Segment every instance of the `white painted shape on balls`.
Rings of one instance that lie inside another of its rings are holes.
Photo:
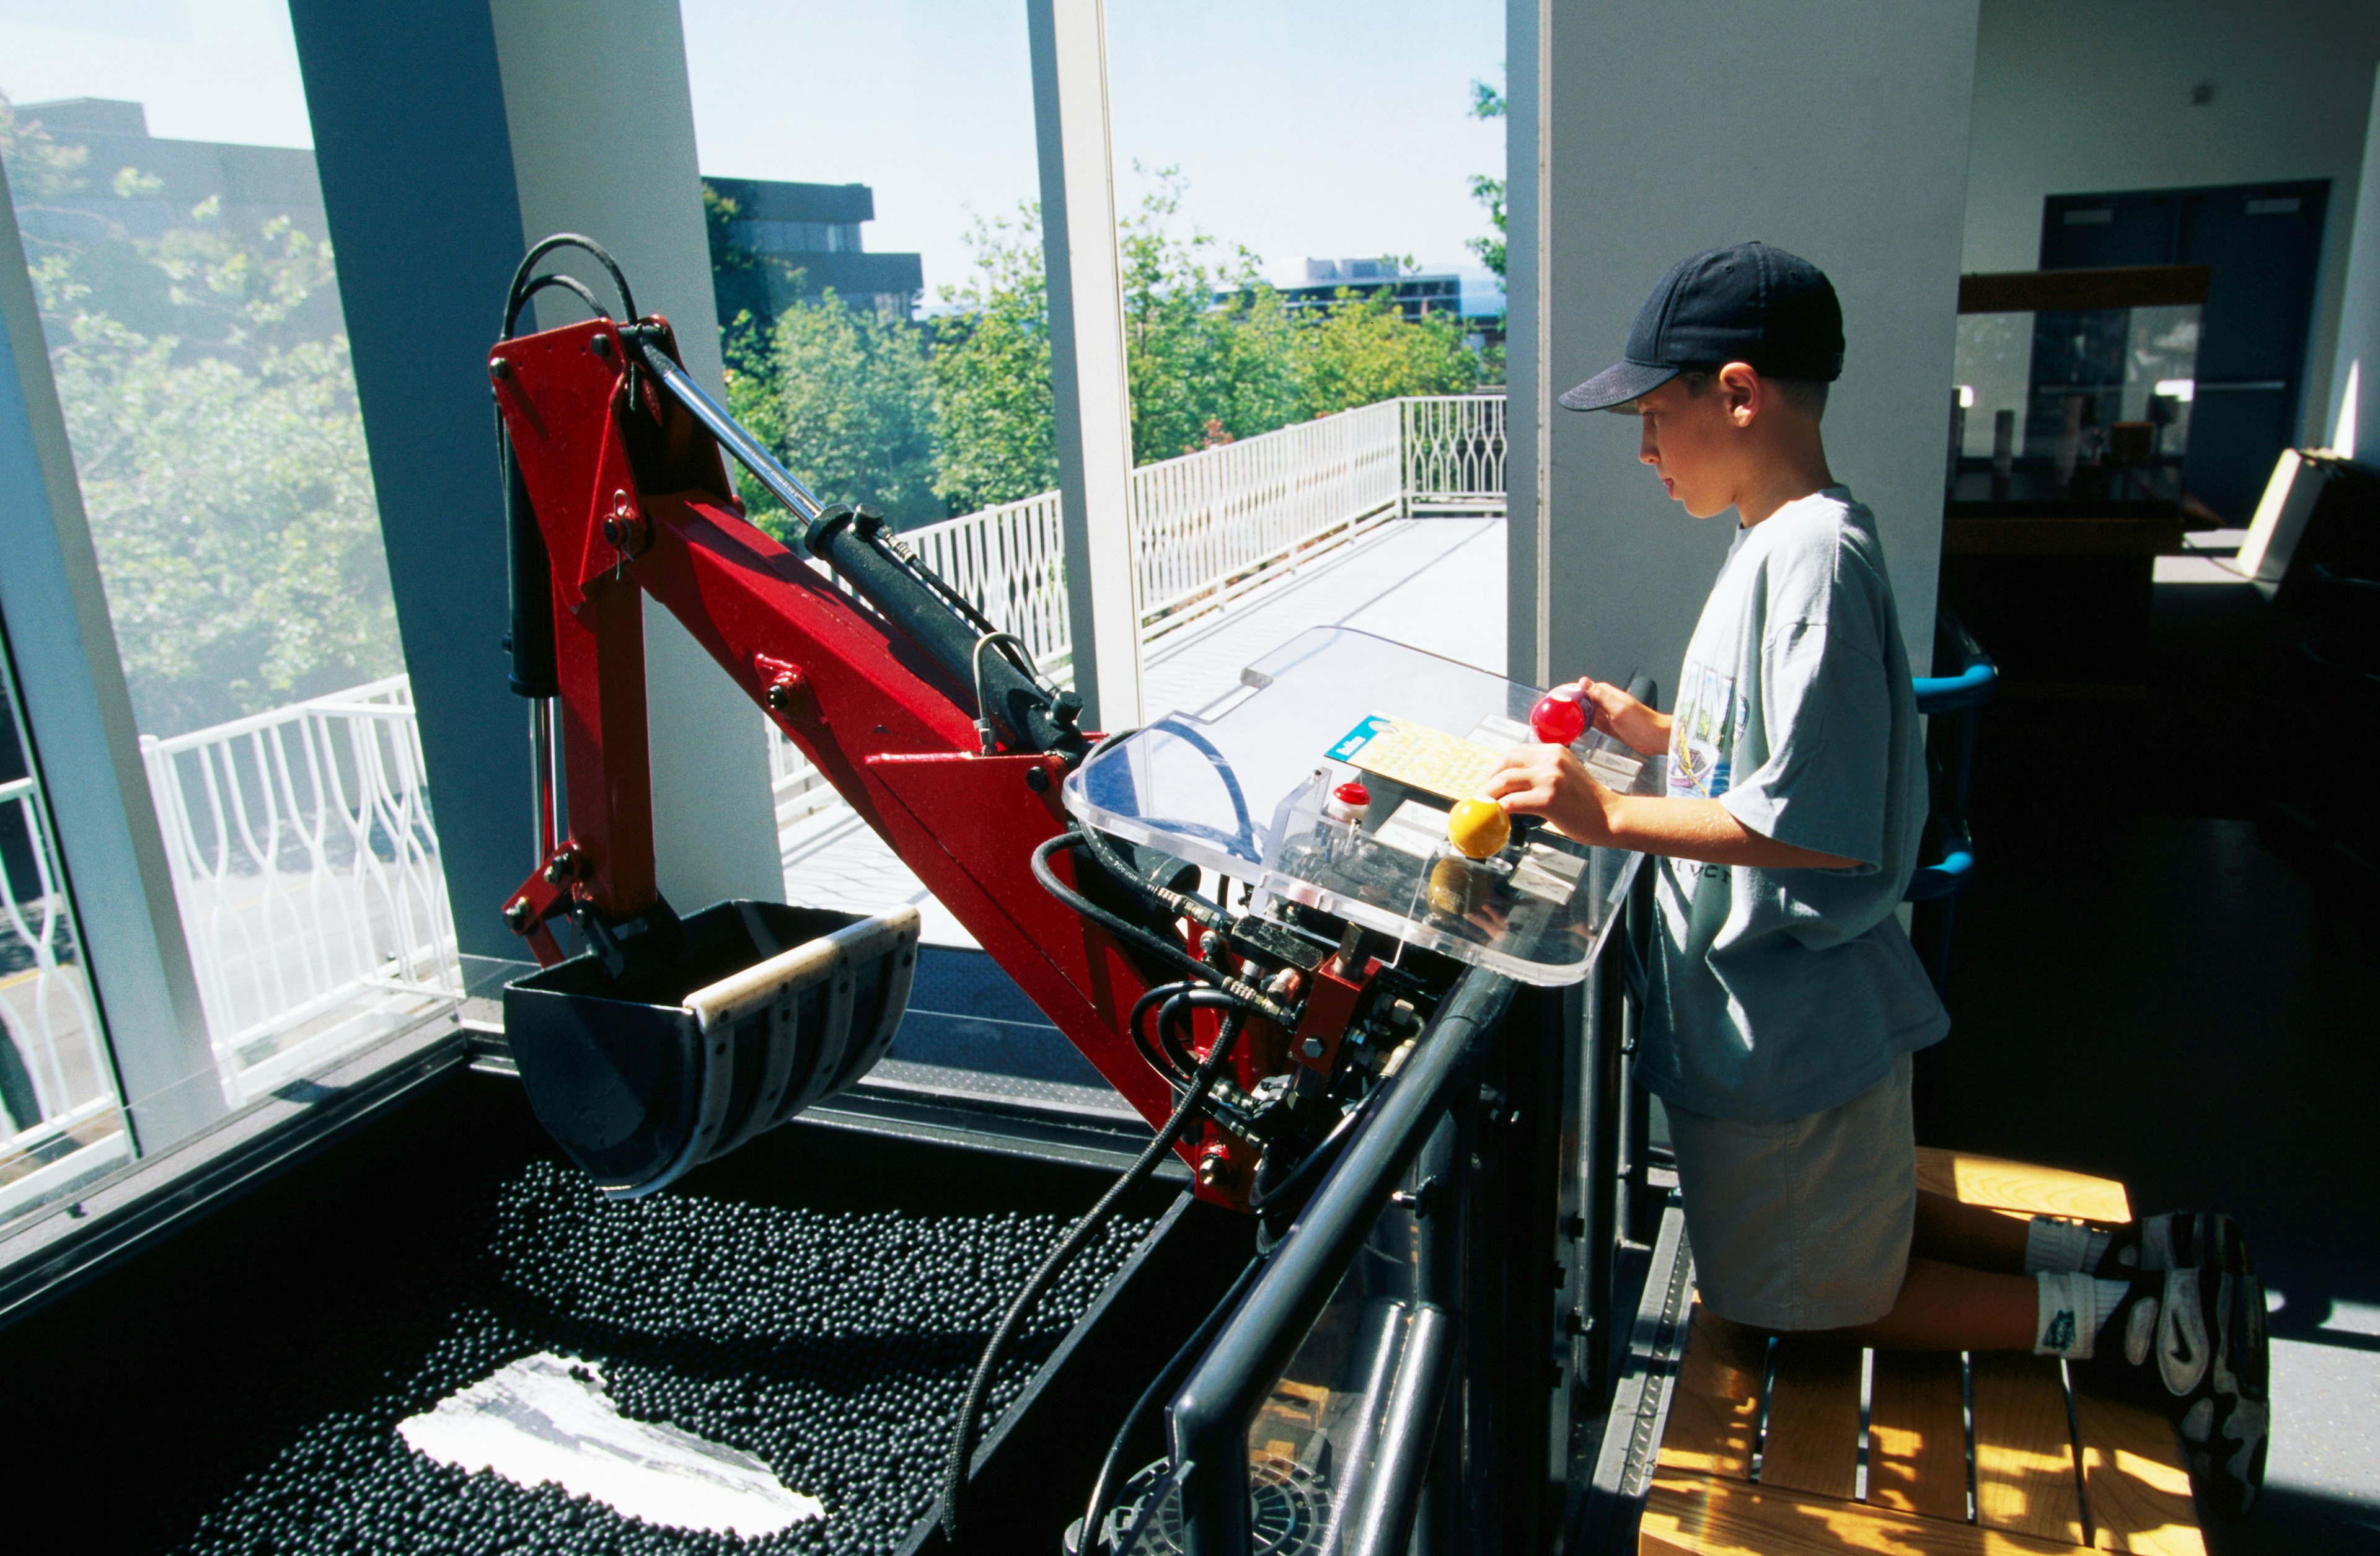
[[[524,1488],[550,1481],[568,1492],[601,1501],[625,1516],[679,1528],[758,1538],[826,1514],[820,1500],[784,1488],[763,1460],[670,1426],[624,1418],[604,1390],[601,1365],[544,1352],[510,1361],[490,1376],[399,1424],[397,1433],[412,1449],[469,1473],[489,1468]]]

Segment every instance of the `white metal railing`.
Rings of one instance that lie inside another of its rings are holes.
[[[1402,488],[1399,401],[1364,407],[1139,468],[1131,474],[1132,522],[1144,632],[1167,629],[1227,602],[1278,565],[1354,535],[1378,519],[1398,516]]]
[[[1502,395],[1401,399],[1403,456],[1404,504],[1408,514],[1502,514],[1505,503],[1505,399]]]
[[[1132,517],[1144,634],[1159,637],[1318,552],[1355,537],[1382,518],[1427,513],[1501,514],[1504,501],[1504,397],[1499,395],[1402,398],[1378,403],[1135,468],[1131,477]],[[1021,638],[1046,669],[1070,659],[1059,494],[1053,492],[907,531],[901,539],[997,625]]]
[[[1390,399],[1135,468],[1131,477],[1132,515],[1144,645],[1156,640],[1395,517],[1500,516],[1504,509],[1505,401],[1501,394]],[[1072,658],[1059,493],[1052,492],[907,531],[903,541],[997,626],[1020,637],[1044,672],[1063,682]],[[771,723],[769,739],[780,837],[840,803],[834,790]]]
[[[105,1049],[47,832],[35,778],[0,784],[0,1217],[128,1155],[129,1149]]]
[[[205,1014],[227,1094],[236,1104],[280,1084],[338,1051],[418,1016],[426,1003],[460,998],[461,978],[407,678],[402,675],[188,734],[141,743]]]

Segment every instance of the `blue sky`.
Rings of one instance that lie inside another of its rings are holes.
[[[1484,214],[1467,193],[1470,174],[1502,171],[1503,127],[1468,117],[1470,80],[1501,79],[1504,26],[1500,0],[1108,0],[1111,130],[1120,199],[1134,204],[1149,181],[1133,169],[1179,168],[1190,186],[1182,216],[1199,228],[1257,251],[1276,280],[1297,276],[1305,258],[1408,253],[1426,262],[1472,264],[1463,240],[1485,230]],[[873,184],[879,218],[866,233],[868,248],[922,251],[929,290],[951,279],[965,260],[961,238],[974,216],[1002,213],[1038,193],[1023,0],[877,0],[865,7],[824,0],[683,0],[703,170],[724,175]]]
[[[1182,221],[1257,252],[1275,279],[1295,279],[1305,258],[1407,253],[1427,263],[1477,269],[1463,245],[1486,225],[1467,189],[1470,174],[1502,170],[1503,128],[1467,116],[1471,79],[1500,79],[1503,51],[1501,0],[1108,0],[1112,130],[1121,199],[1134,203],[1149,181],[1133,169],[1178,168],[1189,184]],[[977,217],[1004,213],[1038,193],[1023,0],[682,0],[701,166],[710,174],[874,185],[879,217],[865,233],[869,249],[921,251],[929,292],[956,278],[965,261],[964,236]],[[0,89],[18,102],[86,94],[143,101],[153,134],[300,147],[311,142],[282,0],[0,0]]]

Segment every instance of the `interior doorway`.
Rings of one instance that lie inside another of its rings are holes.
[[[2042,269],[2204,263],[2211,271],[2198,350],[2184,478],[2185,490],[2232,525],[2246,524],[2280,451],[2296,443],[2329,181],[2313,181],[2048,197],[2045,202],[2040,259]]]

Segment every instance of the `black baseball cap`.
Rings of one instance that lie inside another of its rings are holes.
[[[1826,274],[1806,260],[1757,241],[1702,251],[1677,263],[1656,285],[1631,328],[1621,361],[1560,396],[1560,405],[1574,410],[1609,409],[1631,403],[1691,368],[1713,369],[1730,361],[1746,362],[1765,376],[1831,383],[1840,376],[1844,346],[1840,302]]]

